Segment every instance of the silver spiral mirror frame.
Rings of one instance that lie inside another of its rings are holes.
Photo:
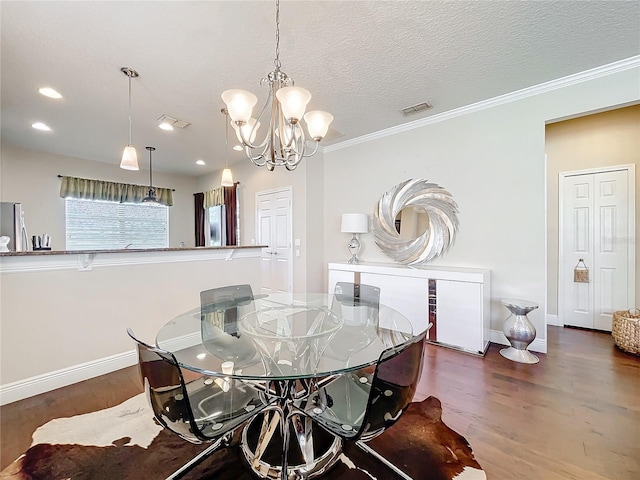
[[[419,265],[430,261],[446,252],[453,243],[458,229],[458,206],[450,193],[441,186],[423,179],[411,179],[400,183],[383,194],[377,204],[373,215],[372,228],[376,244],[384,253],[395,261],[409,265]],[[412,239],[403,239],[396,229],[395,224],[396,217],[402,209],[411,206],[428,215],[428,226],[422,234]]]

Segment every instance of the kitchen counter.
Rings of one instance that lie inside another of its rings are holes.
[[[50,255],[77,255],[113,253],[129,253],[152,252],[192,251],[227,250],[262,248],[266,248],[266,245],[258,246],[253,245],[249,246],[235,246],[213,247],[169,247],[171,248],[137,249],[131,248],[125,249],[91,250],[46,250],[26,251],[14,252],[16,251],[0,252],[0,257],[13,256],[27,256]]]
[[[91,250],[69,250],[65,251],[45,250],[0,253],[0,274],[30,271],[68,270],[89,271],[96,267],[104,267],[145,264],[158,264],[205,261],[222,259],[227,261],[238,258],[260,258],[264,245],[250,246],[202,247],[190,247],[147,249]]]

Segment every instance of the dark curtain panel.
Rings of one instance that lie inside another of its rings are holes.
[[[195,246],[205,246],[205,213],[203,205],[204,205],[204,193],[195,193],[194,196],[195,228]]]
[[[233,246],[237,245],[237,240],[236,236],[237,230],[237,183],[230,187],[224,187],[224,202],[226,214],[226,246]]]

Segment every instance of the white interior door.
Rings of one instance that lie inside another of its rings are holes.
[[[262,281],[262,293],[292,292],[293,275],[292,254],[292,214],[291,187],[265,192],[256,193],[257,217],[257,239],[260,244],[269,245],[263,250],[261,259]]]
[[[610,331],[613,311],[628,308],[633,303],[635,274],[633,265],[635,261],[633,213],[633,192],[629,192],[629,169],[593,173],[561,173],[560,223],[559,300],[562,324],[588,328]],[[589,283],[574,282],[574,269],[581,258],[589,269]]]

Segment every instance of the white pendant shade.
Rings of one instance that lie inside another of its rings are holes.
[[[344,233],[368,233],[368,215],[359,213],[346,213],[342,215],[341,232]]]
[[[221,182],[221,186],[226,187],[232,187],[233,185],[233,180],[231,171],[229,168],[225,168],[222,173]]]
[[[257,104],[257,97],[251,93],[240,89],[232,89],[224,91],[220,96],[226,105],[230,118],[235,122],[247,122],[251,117],[253,107]]]
[[[239,126],[233,122],[230,122],[235,132],[238,139],[242,144],[243,140],[239,131],[242,130],[242,135],[249,143],[253,143],[256,137],[258,130],[260,126],[260,122],[257,122],[255,118],[250,118],[243,126]]]
[[[292,119],[299,120],[303,117],[306,107],[311,98],[311,93],[306,89],[299,87],[284,87],[277,90],[276,96],[281,105],[283,114],[286,120],[290,122]]]
[[[134,147],[129,145],[124,148],[120,168],[128,170],[133,170],[135,171],[139,170],[137,159],[137,155],[136,151]]]
[[[325,137],[327,133],[330,124],[333,120],[333,116],[327,112],[321,111],[310,111],[305,114],[304,117],[310,137],[318,141]]]

